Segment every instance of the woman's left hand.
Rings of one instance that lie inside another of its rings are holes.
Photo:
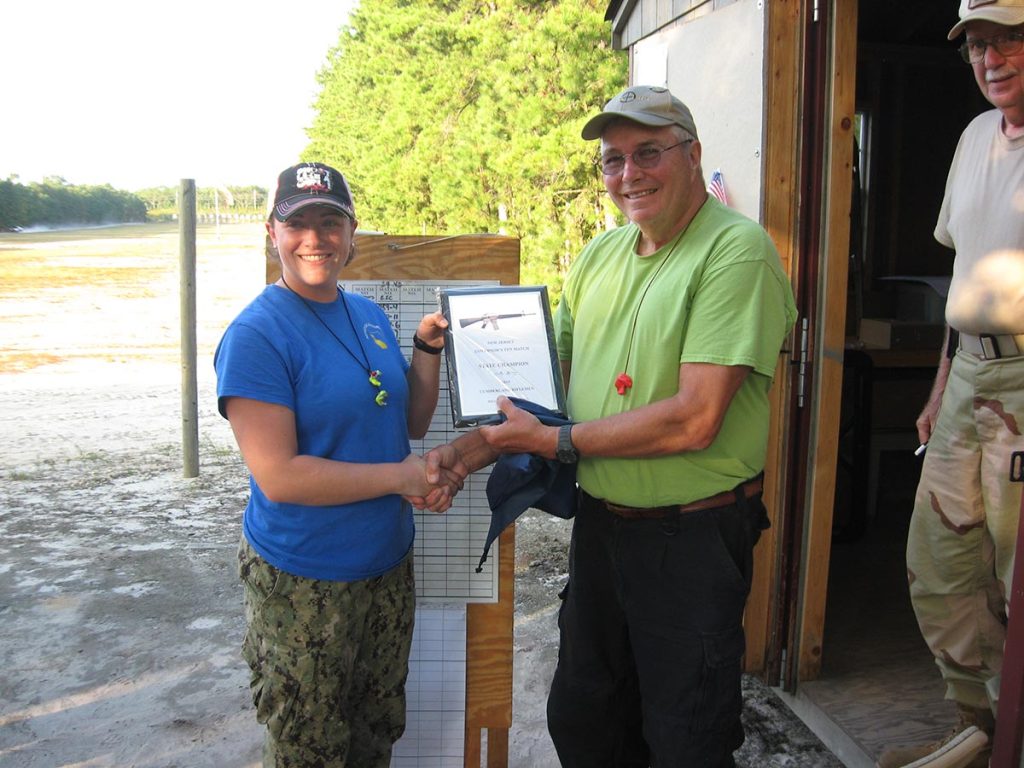
[[[448,322],[440,311],[437,311],[424,316],[419,323],[416,334],[422,341],[431,346],[439,349],[443,347],[444,343],[444,331],[448,326]]]

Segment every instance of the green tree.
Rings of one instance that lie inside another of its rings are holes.
[[[0,232],[25,226],[31,202],[31,195],[25,186],[17,182],[15,177],[0,181]]]
[[[178,188],[169,186],[161,186],[138,190],[134,193],[144,202],[149,217],[154,219],[169,218],[177,209],[176,196]]]
[[[94,186],[71,186],[63,177],[52,176],[39,183],[21,185],[14,177],[0,182],[0,229],[10,229],[34,226],[49,226],[137,222],[146,221],[146,206],[142,199],[128,192],[116,190],[108,185]]]
[[[603,3],[586,0],[481,2],[473,0],[364,0],[354,13],[320,76],[321,89],[304,159],[320,159],[342,169],[352,186],[362,227],[398,233],[452,234],[502,231],[522,239],[522,282],[548,285],[556,297],[572,257],[600,230],[613,212],[594,164],[596,146],[579,138],[584,120],[626,84],[626,55],[610,50]]]
[[[247,186],[198,187],[196,191],[196,208],[198,214],[211,216],[217,211],[223,216],[237,215],[251,218],[264,218],[267,210],[267,188],[251,185]],[[178,208],[177,198],[178,187],[162,186],[139,190],[134,194],[143,201],[149,218],[157,220],[170,220],[177,214]]]

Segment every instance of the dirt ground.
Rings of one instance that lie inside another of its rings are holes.
[[[150,768],[245,768],[258,765],[261,734],[248,699],[247,672],[238,652],[243,630],[241,592],[232,567],[246,495],[246,475],[227,425],[215,412],[211,351],[226,322],[263,285],[259,242],[251,227],[233,235],[252,242],[251,262],[209,261],[200,254],[199,396],[200,476],[187,480],[182,473],[180,371],[176,350],[177,302],[173,265],[150,266],[138,291],[5,290],[2,254],[8,242],[0,238],[0,334],[9,353],[0,376],[0,673],[0,765],[21,768],[136,766]],[[514,710],[509,763],[512,768],[557,766],[544,724],[544,702],[557,650],[557,592],[564,583],[568,525],[538,512],[529,512],[517,527]],[[748,741],[737,757],[740,766],[837,768],[841,765],[764,685],[746,680]]]

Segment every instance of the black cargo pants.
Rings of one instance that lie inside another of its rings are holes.
[[[722,507],[648,520],[624,519],[613,514],[599,501],[581,492],[570,548],[569,578],[559,616],[560,652],[547,706],[548,728],[564,768],[732,768],[732,752],[742,744],[741,664],[745,648],[742,617],[752,579],[752,549],[769,522],[760,496]]]

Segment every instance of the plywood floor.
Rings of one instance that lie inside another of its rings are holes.
[[[823,674],[819,680],[801,685],[802,693],[873,761],[887,746],[931,741],[946,734],[955,722],[955,706],[944,700],[944,684],[918,629],[909,600],[905,567],[906,533],[919,469],[913,456],[904,456],[902,451],[882,453],[876,516],[868,522],[865,533],[851,541],[835,541],[832,548],[823,655]]]

